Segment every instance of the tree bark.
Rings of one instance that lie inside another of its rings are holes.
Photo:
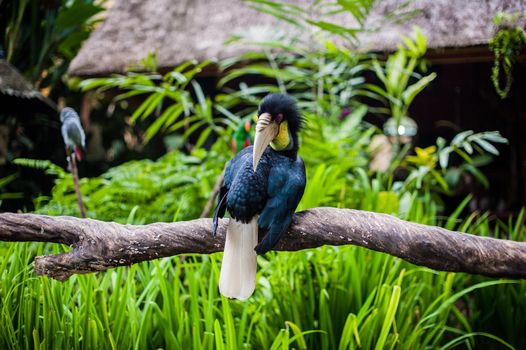
[[[526,243],[477,236],[404,221],[389,215],[348,209],[316,208],[296,214],[289,230],[276,246],[276,250],[293,251],[325,245],[356,245],[402,258],[414,264],[425,266],[438,270],[479,274],[493,277],[526,278]],[[228,218],[220,220],[218,234],[215,238],[211,233],[212,223],[210,219],[199,219],[185,222],[157,223],[146,225],[128,225],[69,217],[53,217],[43,215],[2,213],[0,217],[0,241],[36,241],[68,244],[73,248],[71,252],[55,255],[36,257],[35,272],[39,275],[45,275],[60,280],[65,280],[75,273],[87,273],[163,257],[186,253],[210,253],[222,251]]]

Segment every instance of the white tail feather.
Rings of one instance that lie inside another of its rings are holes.
[[[256,261],[257,256],[254,249],[257,244],[258,236],[258,232],[257,215],[247,225],[234,219],[230,219],[225,240],[224,254],[220,273],[219,286],[220,293],[226,297],[244,300],[251,296],[255,288],[257,266]]]

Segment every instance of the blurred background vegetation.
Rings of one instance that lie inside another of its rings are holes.
[[[89,218],[133,224],[196,219],[200,215],[225,164],[251,135],[242,134],[244,122],[253,122],[257,104],[269,91],[293,94],[308,123],[301,134],[300,154],[306,162],[308,185],[298,210],[321,206],[362,209],[390,214],[407,220],[480,235],[525,241],[523,198],[519,195],[488,204],[487,192],[498,185],[486,170],[514,148],[498,131],[453,127],[437,137],[425,133],[431,127],[416,116],[423,110],[412,107],[448,70],[429,64],[427,39],[418,27],[402,36],[396,51],[385,54],[356,50],[374,1],[315,1],[306,6],[260,0],[244,2],[249,6],[298,28],[304,37],[276,30],[261,36],[249,30],[233,35],[224,45],[244,45],[253,49],[221,60],[186,61],[168,69],[159,65],[156,51],[142,53],[144,58],[117,74],[81,79],[66,75],[69,64],[105,12],[107,1],[0,2],[5,60],[18,69],[46,99],[88,110],[89,140],[87,161],[81,168],[81,188]],[[523,330],[526,325],[526,283],[435,271],[415,266],[394,257],[357,247],[327,247],[291,253],[271,253],[258,257],[258,287],[248,302],[227,300],[219,295],[217,285],[221,254],[185,256],[148,262],[95,275],[75,276],[63,283],[31,274],[35,255],[63,252],[69,248],[42,244],[4,244],[0,244],[0,348],[196,348],[401,349],[448,348],[525,349]],[[1,117],[12,135],[2,181],[2,208],[28,210],[50,215],[79,215],[71,176],[65,170],[56,112],[34,113],[27,109],[22,117],[10,111]],[[501,78],[488,62],[485,78],[489,84],[512,78],[514,70],[523,70],[519,55],[525,31],[517,19],[497,32],[512,31],[513,40],[494,39],[495,64],[504,67]],[[353,27],[342,26],[311,14],[344,14],[355,19]],[[524,94],[523,85],[491,89],[496,101],[505,94]],[[411,13],[402,2],[399,11],[384,21],[405,21]],[[28,137],[25,149],[13,152],[13,141]],[[32,138],[30,130],[41,127],[47,139]],[[213,80],[205,74],[212,65],[219,72]]]

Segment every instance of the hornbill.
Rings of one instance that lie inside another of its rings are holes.
[[[85,135],[82,127],[80,121],[79,117],[75,110],[69,107],[65,107],[61,112],[60,117],[62,124],[61,130],[65,145],[68,156],[74,154],[77,160],[81,160],[81,149],[85,150]]]
[[[303,194],[306,182],[304,163],[298,155],[298,133],[303,123],[294,100],[286,94],[269,94],[259,104],[254,145],[243,149],[226,166],[223,185],[218,196],[218,204],[215,211],[213,233],[216,234],[219,217],[223,217],[227,209],[231,217],[228,225],[223,258],[220,275],[219,287],[221,294],[229,298],[246,299],[251,296],[255,288],[256,266],[256,254],[263,254],[272,249],[289,227],[295,210]],[[258,229],[266,234],[258,245]]]

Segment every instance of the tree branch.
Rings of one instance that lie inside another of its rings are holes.
[[[388,215],[347,209],[317,208],[296,214],[288,233],[279,242],[276,250],[293,251],[325,245],[340,245],[353,244],[399,257],[417,265],[426,266],[437,270],[461,272],[497,277],[526,278],[526,243],[483,237],[451,231],[441,228],[407,222]],[[0,241],[36,241],[68,244],[73,248],[71,252],[55,255],[37,257],[35,263],[35,273],[64,281],[74,273],[86,273],[184,253],[210,253],[222,251],[228,218],[220,221],[218,235],[214,238],[211,234],[211,219],[200,219],[183,222],[142,225],[128,225],[69,217],[54,217],[42,215],[2,213],[0,217]]]

